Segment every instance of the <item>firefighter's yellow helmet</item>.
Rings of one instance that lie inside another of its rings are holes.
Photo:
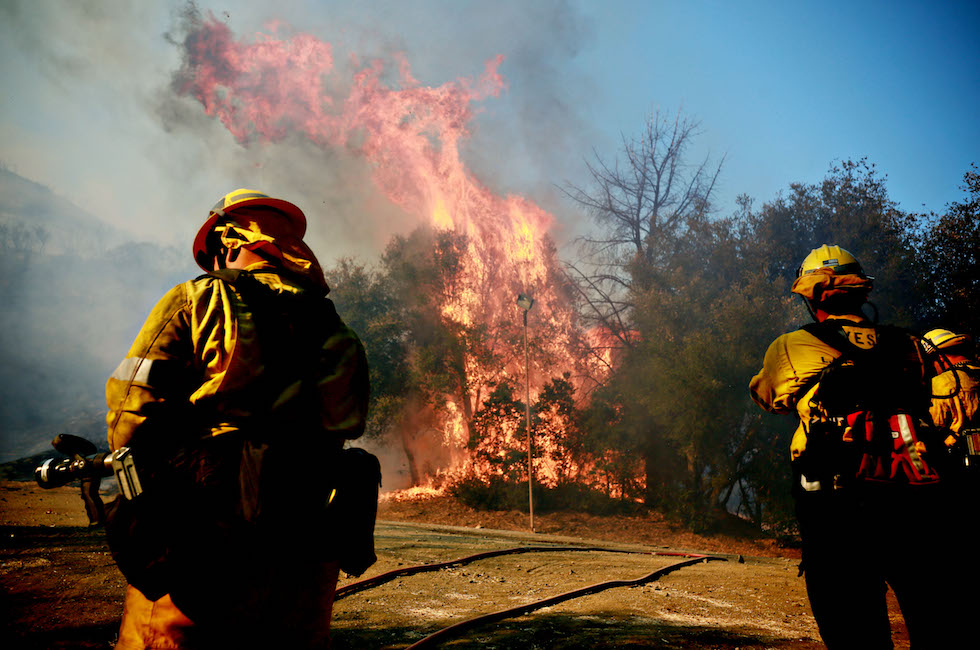
[[[948,330],[938,328],[930,331],[923,335],[923,339],[927,352],[931,353],[937,350],[948,349],[962,344],[971,342],[971,337],[967,334],[957,334]]]
[[[824,244],[820,247],[812,250],[803,261],[798,271],[798,276],[803,276],[815,272],[820,269],[830,269],[834,275],[857,275],[863,278],[874,279],[865,275],[861,266],[857,260],[851,253],[837,245]]]
[[[209,264],[210,260],[207,250],[207,238],[217,222],[226,216],[228,212],[248,206],[264,206],[276,209],[288,218],[296,236],[301,239],[305,235],[307,222],[305,215],[297,206],[285,200],[274,198],[252,189],[242,188],[226,194],[211,209],[207,219],[196,235],[193,246],[193,253],[195,261],[206,271],[211,271]]]

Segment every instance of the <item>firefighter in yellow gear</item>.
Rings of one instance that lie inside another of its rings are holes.
[[[959,334],[943,329],[933,329],[922,336],[937,374],[932,380],[932,396],[930,414],[935,425],[950,433],[945,442],[950,448],[957,443],[965,430],[980,428],[980,363],[976,358],[972,338],[966,334]]]
[[[943,437],[948,455],[946,476],[949,495],[956,521],[960,523],[956,531],[957,539],[965,549],[975,538],[973,517],[963,516],[975,508],[975,498],[980,488],[980,364],[977,360],[975,347],[971,336],[944,329],[933,329],[922,336],[937,375],[932,379],[932,393],[930,413],[933,422]],[[975,580],[978,569],[972,568]]]
[[[855,479],[859,465],[850,466],[849,445],[862,432],[851,429],[846,415],[857,410],[864,399],[880,404],[898,401],[917,419],[928,415],[928,369],[920,343],[910,332],[873,323],[862,313],[875,279],[865,273],[854,255],[839,246],[826,244],[809,252],[800,267],[791,291],[802,297],[815,323],[779,336],[768,348],[760,372],[750,381],[750,397],[766,411],[779,414],[795,413],[800,418],[788,451],[794,471],[793,491],[803,547],[801,569],[806,581],[810,604],[824,642],[830,648],[892,648],[885,594],[889,585],[899,599],[914,647],[937,647],[956,634],[937,605],[935,590],[945,581],[942,571],[933,571],[930,562],[945,541],[936,485],[918,486],[865,483]],[[876,375],[862,375],[855,358],[863,356],[884,364]],[[919,440],[909,452],[928,459],[928,449]],[[927,537],[915,533],[916,528],[929,530]]]
[[[170,496],[152,488],[168,484],[167,475],[200,444],[232,444],[246,433],[253,450],[275,450],[281,468],[288,459],[316,458],[316,466],[297,467],[295,484],[287,478],[280,491],[291,496],[318,489],[328,478],[320,475],[349,439],[360,437],[365,427],[369,390],[365,352],[356,334],[338,317],[326,295],[329,290],[318,261],[304,241],[306,215],[294,204],[250,189],[239,189],[223,197],[210,211],[193,244],[194,259],[207,274],[174,287],[154,307],[125,358],[106,383],[108,436],[110,448],[130,447],[139,469],[149,478],[144,495],[165,504]],[[265,536],[255,548],[238,549],[240,578],[233,588],[248,604],[239,625],[208,622],[210,610],[219,610],[230,597],[227,585],[208,584],[206,576],[183,597],[162,589],[128,586],[117,648],[280,647],[325,648],[339,563],[316,548],[329,546],[287,520],[276,526],[281,535]],[[172,503],[173,521],[155,523],[163,532],[185,526],[181,513],[194,508]],[[209,562],[220,563],[224,549],[206,548],[215,539],[201,532],[200,551]],[[233,458],[236,478],[241,453]]]

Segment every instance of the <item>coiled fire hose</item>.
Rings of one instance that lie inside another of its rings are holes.
[[[644,576],[630,580],[612,580],[584,587],[519,606],[472,618],[442,629],[409,646],[405,650],[416,650],[428,647],[479,626],[518,616],[565,601],[622,586],[637,586],[657,580],[661,577],[678,569],[698,563],[721,560],[726,561],[724,557],[678,552],[648,552],[596,547],[573,546],[569,547],[520,547],[484,552],[444,562],[420,565],[395,570],[349,584],[336,590],[335,601],[347,596],[391,581],[399,577],[463,565],[482,559],[507,555],[540,552],[565,552],[588,551],[641,554],[682,557],[686,559],[656,570]]]

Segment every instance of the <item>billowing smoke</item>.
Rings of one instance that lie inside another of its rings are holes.
[[[0,405],[0,462],[48,449],[47,444],[57,433],[75,433],[104,445],[105,411],[103,388],[106,377],[126,352],[142,320],[163,291],[192,273],[183,251],[151,243],[139,243],[38,184],[29,181],[6,169],[0,169],[0,305],[0,384],[4,393]]]
[[[342,230],[351,239],[383,244],[393,233],[406,232],[406,226],[435,221],[437,226],[480,230],[489,219],[492,232],[511,221],[518,200],[499,200],[471,174],[460,158],[462,142],[468,139],[476,103],[499,95],[506,84],[499,71],[503,57],[490,58],[479,78],[463,78],[431,87],[416,80],[405,55],[364,61],[352,56],[335,56],[333,46],[306,33],[293,33],[282,25],[273,33],[261,33],[246,41],[214,16],[202,17],[195,11],[188,11],[183,22],[183,63],[172,84],[176,94],[196,99],[206,115],[217,118],[245,149],[285,143],[292,158],[282,172],[292,179],[299,173],[312,183],[305,192],[325,201],[361,202],[358,218],[335,220],[332,215],[321,215],[325,228]],[[531,205],[524,218],[536,220],[535,229],[547,230],[553,218]],[[349,183],[368,171],[372,184]],[[392,206],[378,211],[380,193]],[[314,145],[307,155],[297,155],[305,145]]]
[[[183,141],[220,139],[215,126],[223,125],[238,147],[214,146],[219,164],[241,171],[240,178],[259,177],[316,215],[309,239],[321,257],[372,256],[394,235],[431,219],[416,207],[436,202],[430,178],[419,178],[420,156],[428,155],[430,176],[444,175],[450,165],[467,169],[485,192],[532,197],[551,214],[560,206],[555,186],[568,176],[595,139],[576,110],[591,88],[584,76],[567,67],[558,73],[558,61],[566,63],[590,39],[580,17],[562,2],[515,6],[505,3],[475,10],[462,19],[447,3],[435,2],[428,13],[429,26],[416,25],[419,12],[394,2],[384,24],[397,26],[398,37],[380,30],[378,21],[352,15],[350,25],[323,29],[337,39],[328,39],[307,29],[310,20],[291,20],[288,9],[254,31],[238,26],[237,13],[217,15],[188,4],[167,36],[182,56],[168,92],[160,95],[157,111],[163,125]],[[549,229],[560,243],[567,234],[558,222]],[[433,41],[435,33],[453,36]],[[500,53],[500,39],[509,53]]]

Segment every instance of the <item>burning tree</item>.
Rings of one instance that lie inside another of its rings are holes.
[[[394,236],[382,258],[380,270],[372,277],[362,270],[345,263],[332,276],[340,281],[338,304],[364,338],[374,374],[373,385],[381,388],[373,416],[382,430],[387,427],[396,432],[408,459],[413,482],[420,483],[435,469],[453,467],[470,476],[489,476],[491,461],[480,453],[503,454],[506,448],[527,450],[523,415],[517,428],[505,424],[505,414],[491,407],[518,382],[523,386],[522,329],[513,304],[502,316],[489,311],[470,321],[459,320],[448,308],[458,291],[482,291],[485,304],[497,300],[496,291],[512,299],[518,287],[504,273],[488,282],[484,277],[475,288],[466,268],[467,238],[457,232],[423,227],[406,236]],[[562,344],[567,334],[552,321],[534,322],[532,337],[534,386],[545,383],[537,377],[576,362]],[[545,478],[554,474],[563,454],[552,450],[554,436],[534,425],[536,446],[543,453],[536,462]],[[570,372],[543,386],[538,401],[546,402],[555,382],[567,384],[570,398],[575,391]],[[555,412],[549,431],[571,420]],[[561,288],[562,275],[555,273],[555,286]],[[358,297],[373,292],[374,296],[365,301]]]
[[[404,56],[389,62],[376,60],[340,69],[330,45],[305,34],[260,34],[254,42],[236,39],[226,24],[189,11],[182,41],[184,62],[173,83],[179,94],[192,97],[247,148],[298,136],[323,149],[352,151],[369,163],[375,187],[392,204],[414,218],[418,228],[391,240],[376,273],[347,264],[340,278],[362,284],[353,292],[370,313],[363,324],[371,356],[374,334],[385,340],[376,348],[387,376],[376,375],[375,386],[385,387],[378,425],[399,429],[417,483],[430,472],[418,456],[423,447],[438,447],[441,455],[431,469],[473,468],[469,445],[478,416],[496,387],[524,376],[515,296],[525,292],[534,294],[531,382],[534,394],[551,378],[569,371],[575,379],[586,374],[576,352],[584,346],[549,233],[554,217],[521,196],[498,196],[471,175],[459,153],[477,101],[498,95],[506,84],[499,73],[501,57],[489,60],[481,76],[428,88],[415,79]],[[384,310],[368,305],[373,298],[382,302]],[[503,428],[495,444],[506,445]]]

